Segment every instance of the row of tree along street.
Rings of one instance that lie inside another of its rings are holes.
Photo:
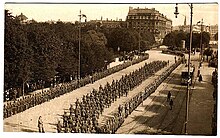
[[[24,87],[32,87],[36,89],[51,86],[51,82],[55,82],[55,76],[59,76],[59,82],[67,82],[77,77],[78,76],[79,58],[79,24],[67,23],[59,22],[50,24],[45,22],[39,23],[40,22],[24,23],[22,19],[14,16],[7,10],[5,10],[5,24],[4,63],[4,89],[7,90],[11,88],[16,88],[21,94]],[[81,59],[80,63],[81,70],[80,74],[82,77],[104,69],[117,56],[124,56],[126,54],[139,49],[142,51],[149,49],[149,46],[155,43],[155,37],[149,32],[141,32],[139,38],[139,34],[137,31],[124,28],[118,28],[112,29],[101,27],[97,27],[97,25],[81,24],[82,28],[81,35]]]
[[[190,33],[187,33],[183,31],[174,31],[170,33],[165,36],[163,43],[164,45],[169,46],[175,48],[181,48],[183,44],[182,45],[182,40],[184,40],[186,45],[186,49],[187,48],[189,47],[190,37]],[[193,33],[192,40],[193,38],[192,43],[192,48],[197,49],[195,48],[200,48],[200,46],[201,34],[199,33]],[[202,43],[204,46],[204,48],[207,48],[209,46],[210,38],[210,34],[207,32],[202,32]]]
[[[167,46],[172,50],[183,51],[187,52],[189,47],[190,34],[183,31],[174,31],[166,35],[163,41],[163,44]],[[217,55],[217,52],[214,52],[211,48],[209,43],[210,41],[210,33],[206,32],[202,32],[202,34],[200,33],[193,33],[192,40],[192,52],[195,52],[195,49],[198,53],[202,48],[203,54],[205,57],[206,55],[206,59],[203,59],[208,61],[208,57],[212,57],[210,58],[213,59],[213,56]],[[216,33],[214,37],[215,40],[219,40],[216,38],[218,37],[218,33]],[[185,41],[185,48],[183,48],[183,41]],[[202,46],[201,45],[201,38],[202,40]],[[202,39],[201,37],[202,35]]]

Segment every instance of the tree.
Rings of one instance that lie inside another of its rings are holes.
[[[201,38],[201,34],[199,33],[193,33],[192,40],[192,48],[200,48],[200,44],[201,40],[200,42]],[[203,32],[202,35],[202,42],[203,48],[205,48],[209,46],[210,38],[210,34],[207,32]],[[189,32],[186,37],[186,45],[187,49],[189,46],[190,36]]]
[[[140,44],[142,45],[140,47],[141,51],[145,51],[150,49],[151,46],[155,43],[155,39],[154,35],[150,32],[145,30],[142,30],[140,33],[141,39],[140,37],[141,41]]]
[[[116,28],[118,29],[113,29],[111,32],[109,37],[108,38],[108,47],[112,48],[116,53],[118,51],[118,47],[120,47],[120,51],[124,51],[128,52],[136,50],[138,50],[138,34],[137,32],[133,30],[129,30],[125,28]]]
[[[218,31],[214,36],[215,41],[218,41]]]
[[[8,10],[5,10],[5,34],[4,55],[4,62],[5,67],[4,71],[5,85],[5,89],[17,87],[15,88],[24,89],[24,83],[30,79],[31,75],[30,65],[33,61],[32,56],[33,53],[31,48],[28,44],[27,34],[25,25],[20,24],[20,19],[16,18],[11,15]]]
[[[163,45],[165,45],[169,47],[174,47],[175,45],[175,34],[171,32],[172,33],[167,34],[163,40]]]
[[[213,52],[213,51],[209,46],[206,50],[205,48],[203,55],[205,55],[208,62],[208,57],[211,56],[212,56]]]
[[[55,30],[50,28],[50,25],[45,23],[40,23],[36,24],[30,24],[28,27],[28,35],[29,45],[31,45],[34,53],[33,57],[34,61],[35,62],[31,65],[31,69],[34,73],[32,77],[34,81],[42,80],[46,82],[48,82],[57,74],[56,69],[61,55],[61,51],[60,47],[62,42],[60,40],[55,33]]]
[[[185,32],[181,31],[176,31],[172,32],[166,35],[163,41],[163,45],[169,46],[171,48],[181,48],[182,46],[182,40],[186,40],[187,34]]]
[[[208,32],[202,32],[202,44],[203,44],[205,48],[209,47],[210,39],[210,33]]]
[[[57,75],[61,77],[61,81],[70,81],[70,77],[72,76],[76,76],[77,75],[78,67],[78,52],[75,51],[78,51],[77,46],[78,48],[78,43],[75,41],[67,41],[61,44],[61,48],[62,54],[60,55],[64,55],[66,56],[61,56],[59,61],[58,64],[58,68],[57,66],[56,70],[58,74]]]
[[[106,62],[110,62],[113,56],[113,54],[106,48],[107,40],[104,34],[99,32],[93,31],[95,30],[91,30],[89,31],[88,31],[84,34],[83,34],[81,50],[81,55],[82,55],[81,59],[82,71],[82,75],[84,75],[87,73],[91,73],[99,70],[105,68],[105,66]]]

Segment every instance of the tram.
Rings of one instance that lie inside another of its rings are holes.
[[[189,85],[192,85],[192,82],[194,74],[195,67],[194,66],[190,66],[190,70],[189,68],[190,73],[190,77],[188,77],[188,67],[186,67],[182,70],[181,77],[181,84],[183,85],[187,85],[187,84],[189,80]]]

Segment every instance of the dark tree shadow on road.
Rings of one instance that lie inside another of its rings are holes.
[[[24,132],[37,132],[39,131],[35,131],[30,129],[25,128],[21,128],[21,131]]]
[[[34,128],[30,128],[30,127],[25,125],[17,124],[6,122],[3,124],[6,125],[13,127],[22,127],[21,130],[23,132],[39,132],[35,130],[33,130],[37,128],[38,127]]]

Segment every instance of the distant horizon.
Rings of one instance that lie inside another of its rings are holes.
[[[186,4],[178,4],[179,13],[178,18],[175,18],[174,12],[176,4],[100,4],[71,4],[64,4],[66,3],[60,4],[54,3],[46,4],[36,3],[38,4],[27,3],[29,4],[21,3],[23,4],[18,3],[14,4],[6,3],[4,8],[10,11],[14,17],[20,15],[22,12],[29,20],[33,19],[38,22],[57,21],[59,20],[63,22],[69,22],[74,23],[80,19],[78,17],[80,9],[87,17],[87,21],[94,20],[101,20],[101,16],[104,21],[107,17],[110,20],[122,19],[122,21],[126,21],[126,17],[128,13],[130,6],[134,8],[147,8],[149,9],[154,8],[162,14],[166,16],[167,18],[172,20],[172,26],[176,26],[183,25],[184,19],[186,15],[187,21],[187,25],[189,25],[190,7]],[[193,24],[195,24],[203,18],[204,25],[218,25],[218,4],[209,3],[207,4],[193,4]]]

